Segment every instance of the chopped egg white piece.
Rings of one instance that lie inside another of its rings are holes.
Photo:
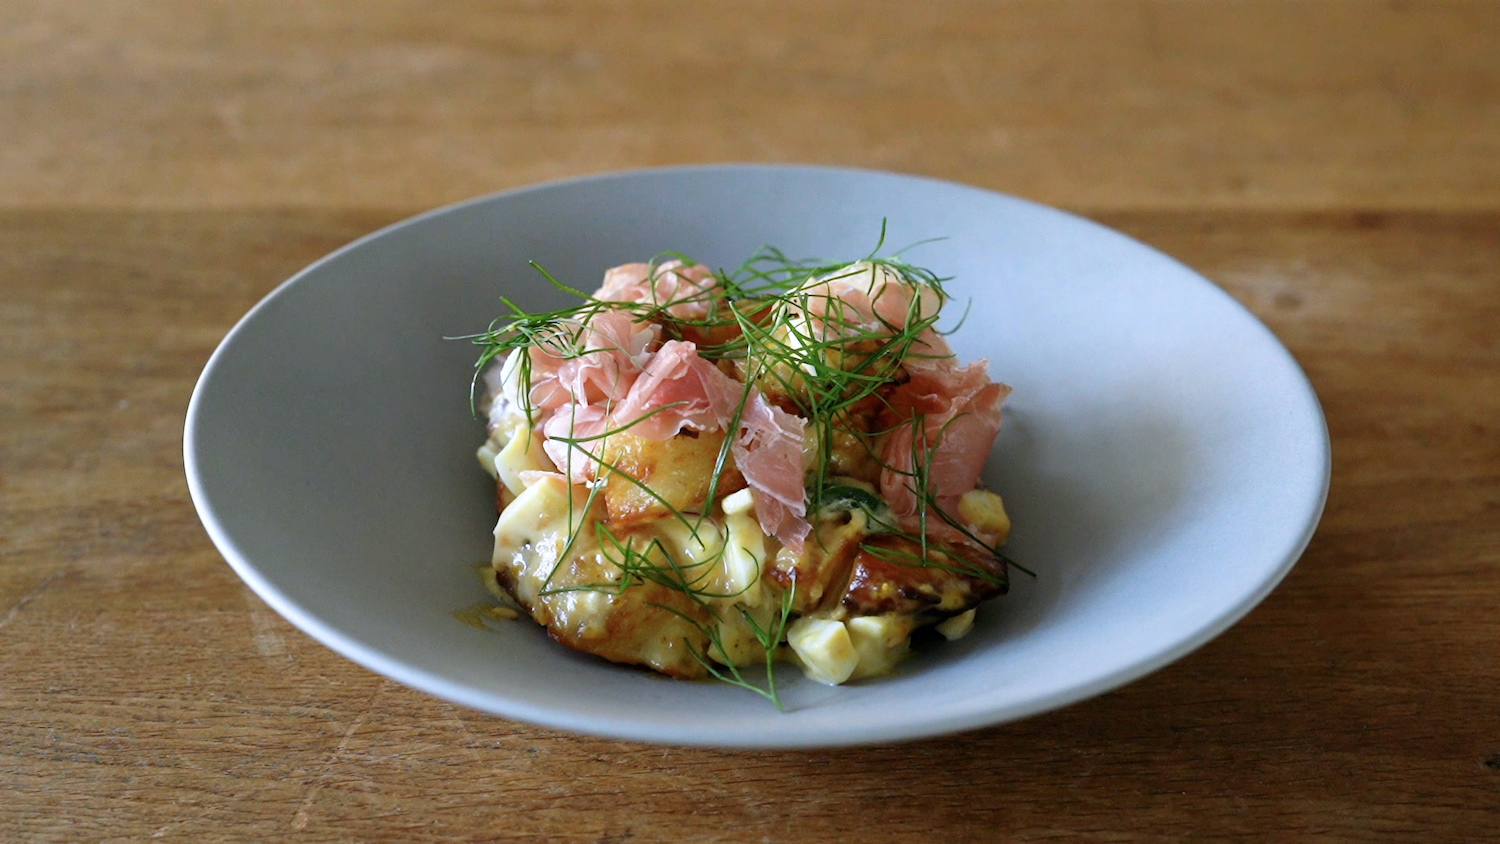
[[[857,665],[851,676],[856,679],[890,672],[909,650],[910,622],[897,615],[855,617],[844,623],[857,656]]]
[[[801,617],[788,627],[787,641],[802,663],[805,674],[812,680],[831,685],[841,684],[850,678],[859,662],[859,655],[855,650],[844,623],[836,620]]]
[[[954,641],[966,635],[972,630],[975,616],[975,609],[971,608],[936,625],[935,629],[949,641]]]
[[[498,475],[495,460],[500,450],[494,439],[489,439],[477,450],[477,456],[480,463],[485,472],[498,481]]]
[[[543,477],[528,487],[503,510],[495,526],[497,565],[512,565],[522,573],[517,579],[517,599],[528,603],[534,600],[556,565],[574,526],[586,518],[588,507],[587,493],[579,487],[572,487],[559,476]],[[574,545],[574,551],[588,551],[589,539],[585,534]],[[497,559],[502,554],[508,555],[507,559]]]
[[[521,480],[520,473],[527,470],[552,472],[557,470],[543,449],[541,435],[526,431],[522,431],[510,439],[504,447],[493,458],[494,474],[512,495],[520,495],[526,488]]]
[[[704,519],[700,522],[690,515],[684,519],[670,518],[659,520],[649,528],[649,532],[659,538],[665,548],[690,579],[703,579],[713,592],[723,594],[723,562],[725,537],[720,526],[712,519]],[[716,584],[705,577],[709,572],[708,566],[715,566]]]
[[[998,536],[1001,542],[1009,534],[1011,523],[1000,496],[988,490],[976,489],[963,494],[960,499],[958,507],[958,514],[962,520],[982,533]]]
[[[722,594],[735,595],[738,602],[750,608],[761,604],[763,591],[760,581],[760,575],[765,557],[765,537],[758,523],[752,514],[747,512],[737,512],[726,517],[727,537],[722,563]]]
[[[509,438],[526,429],[528,425],[525,403],[521,401],[520,354],[510,353],[499,367],[493,366],[486,369],[483,377],[487,387],[488,407],[480,407],[487,415],[491,432]]]
[[[745,513],[753,509],[754,501],[751,490],[747,487],[725,497],[721,503],[722,510],[727,515]]]

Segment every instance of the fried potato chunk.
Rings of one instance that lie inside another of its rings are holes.
[[[919,544],[903,537],[881,536],[871,538],[862,544],[852,560],[847,588],[842,599],[842,607],[852,616],[874,616],[894,613],[911,617],[920,624],[957,615],[985,600],[1005,593],[1008,587],[1007,572],[1003,563],[967,545],[944,545],[929,543],[925,559]]]
[[[653,440],[633,435],[627,430],[610,436],[603,451],[603,473],[606,477],[603,498],[608,520],[613,525],[621,527],[653,521],[673,512],[703,512],[707,504],[715,466],[725,439],[724,432],[694,432],[686,430],[667,440]],[[720,498],[745,487],[745,479],[734,466],[732,455],[726,455],[727,463],[715,494]]]
[[[597,501],[591,504],[585,487],[569,485],[558,476],[543,477],[508,504],[497,523],[492,561],[497,582],[559,643],[618,662],[643,665],[673,677],[696,678],[706,673],[698,657],[709,642],[704,630],[711,617],[704,608],[682,592],[641,576],[627,589],[621,548],[647,555],[655,533],[621,532],[612,551],[600,547],[595,531],[579,527],[598,523]],[[662,566],[660,559],[636,557],[636,564]]]

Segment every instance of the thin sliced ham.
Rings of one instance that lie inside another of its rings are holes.
[[[888,333],[904,329],[911,321],[934,317],[942,306],[942,298],[936,289],[924,284],[913,284],[889,266],[870,262],[858,262],[807,283],[797,293],[803,308],[814,320],[814,327],[822,329],[824,338],[864,333]]]
[[[953,351],[946,339],[933,328],[929,327],[921,332],[907,350],[901,361],[903,367],[911,374],[930,373],[939,370],[952,370],[956,365],[956,359]]]
[[[924,283],[910,281],[889,266],[871,262],[858,262],[804,284],[797,299],[805,316],[799,330],[814,342],[861,341],[894,335],[907,329],[912,323],[927,320],[937,315],[944,299],[937,289]],[[953,350],[932,325],[926,325],[911,342],[892,350],[909,371],[925,370],[952,364]]]
[[[609,429],[608,415],[603,406],[569,403],[554,411],[541,425],[545,440],[541,446],[555,466],[574,483],[589,483],[597,477],[598,460],[604,447],[604,435]]]
[[[899,516],[918,512],[914,466],[926,465],[928,491],[946,511],[952,512],[958,497],[975,488],[1001,425],[1001,405],[1012,389],[987,378],[987,361],[981,360],[962,368],[950,364],[912,372],[910,380],[894,389],[888,399],[890,421],[895,427],[886,439],[882,455],[884,464],[879,479],[881,494]]]
[[[733,448],[736,463],[751,489],[758,523],[766,534],[774,536],[785,546],[799,554],[812,527],[806,519],[805,464],[805,440],[806,420],[770,404],[757,389],[752,389],[741,417]]]
[[[717,279],[709,268],[700,264],[688,264],[679,260],[671,260],[660,264],[630,263],[606,271],[602,287],[595,294],[595,298],[605,301],[625,302],[662,306],[669,315],[680,320],[703,320],[711,314],[721,293]]]
[[[703,431],[728,430],[738,410],[741,416],[732,447],[735,462],[753,492],[757,519],[763,530],[797,552],[811,529],[806,520],[804,446],[806,420],[770,404],[756,387],[749,389],[700,356],[692,342],[671,340],[664,343],[631,390],[610,416],[615,430],[625,429],[642,438],[664,440],[686,428]]]
[[[651,357],[650,350],[660,339],[661,327],[649,322],[633,322],[627,311],[605,310],[595,315],[587,325],[565,324],[549,342],[531,346],[528,350],[531,362],[530,402],[546,417],[568,403],[586,404],[622,400]]]
[[[537,483],[546,481],[550,479],[555,479],[561,481],[567,481],[566,477],[562,473],[542,470],[529,469],[520,471],[518,475],[522,485],[529,488]]]
[[[699,431],[726,430],[744,394],[744,385],[724,373],[699,355],[693,342],[670,340],[663,344],[612,414],[615,426],[647,439],[663,440],[676,435],[684,426]]]

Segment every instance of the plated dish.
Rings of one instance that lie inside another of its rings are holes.
[[[734,268],[718,270],[679,256],[617,266],[604,273],[602,287],[566,308],[536,314],[515,308],[472,340],[484,350],[478,363],[488,435],[477,456],[496,483],[499,512],[492,563],[497,585],[560,644],[619,663],[642,666],[679,679],[715,678],[779,701],[776,662],[794,661],[811,680],[832,685],[887,674],[909,653],[913,635],[929,628],[953,641],[970,632],[978,603],[1007,591],[1008,561],[1000,550],[1011,528],[1001,498],[979,482],[999,430],[1008,386],[990,380],[985,360],[962,364],[936,326],[949,299],[944,278],[897,257],[870,256],[855,262],[798,261],[767,247]],[[763,666],[764,684],[749,678],[743,668]]]
[[[558,728],[651,742],[748,747],[810,747],[899,740],[998,723],[1097,695],[1166,664],[1206,642],[1254,607],[1293,565],[1314,530],[1328,485],[1328,442],[1318,401],[1296,363],[1268,330],[1223,292],[1185,266],[1123,235],[1059,211],[979,189],[895,174],[810,167],[725,166],[612,174],[499,194],[415,217],[340,249],[279,287],[235,326],[206,367],[189,408],[184,446],[189,485],[205,527],[229,563],[270,605],[315,638],[361,664],[413,687],[484,711]],[[560,648],[536,624],[511,623],[480,630],[454,621],[454,612],[487,598],[470,567],[493,556],[496,489],[474,465],[473,449],[488,433],[461,398],[473,377],[473,346],[445,338],[484,330],[503,295],[528,312],[550,312],[571,302],[525,266],[532,259],[561,279],[585,279],[671,244],[710,266],[730,267],[768,242],[793,255],[864,255],[883,218],[892,244],[926,243],[903,256],[948,278],[953,299],[972,302],[962,329],[947,338],[960,361],[988,358],[1015,391],[981,483],[1001,496],[1014,525],[1004,551],[1039,575],[1013,578],[1001,612],[980,612],[968,636],[916,650],[890,676],[836,688],[787,672],[777,678],[784,712],[724,684],[670,681]]]

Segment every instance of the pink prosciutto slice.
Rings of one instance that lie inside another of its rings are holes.
[[[692,342],[671,340],[664,344],[611,416],[614,429],[626,429],[643,438],[662,440],[676,435],[684,426],[699,431],[728,430],[738,410],[741,419],[732,446],[736,464],[754,493],[757,520],[764,531],[797,552],[811,527],[806,521],[804,446],[806,421],[770,404],[758,390],[730,377],[699,355]]]
[[[615,425],[643,438],[661,440],[674,436],[685,426],[700,431],[725,430],[744,394],[744,385],[728,376],[698,354],[695,344],[687,341],[670,340],[663,344],[612,414]]]
[[[912,372],[910,380],[893,390],[888,400],[892,418],[898,426],[887,437],[882,456],[884,464],[879,480],[880,491],[897,515],[909,515],[918,512],[914,466],[925,467],[928,492],[946,512],[956,512],[956,498],[975,488],[1001,425],[1001,405],[1012,389],[987,378],[987,361],[981,360],[964,367],[938,365]]]
[[[860,262],[808,283],[797,292],[804,309],[828,334],[885,333],[906,328],[913,316],[920,320],[937,315],[942,303],[941,295],[929,285],[910,283],[894,270],[880,264]]]
[[[700,264],[688,264],[679,260],[671,260],[660,264],[630,263],[606,271],[602,287],[595,294],[595,298],[605,301],[626,302],[662,306],[669,315],[680,320],[702,320],[712,312],[719,293],[717,280],[709,268]]]
[[[603,406],[569,403],[554,411],[541,425],[545,438],[542,447],[555,466],[574,483],[588,483],[597,477],[597,463],[604,445],[604,435],[609,429],[608,415]]]
[[[527,350],[531,363],[530,403],[546,417],[568,403],[586,404],[618,401],[624,397],[651,357],[650,350],[660,339],[660,327],[651,323],[635,323],[625,311],[606,310],[597,314],[585,325],[568,324],[560,328],[552,342],[534,345]]]
[[[800,553],[811,527],[806,518],[806,507],[804,451],[806,420],[772,405],[753,388],[741,417],[739,431],[732,448],[736,463],[753,492],[757,520],[764,532],[775,537],[793,552]]]

